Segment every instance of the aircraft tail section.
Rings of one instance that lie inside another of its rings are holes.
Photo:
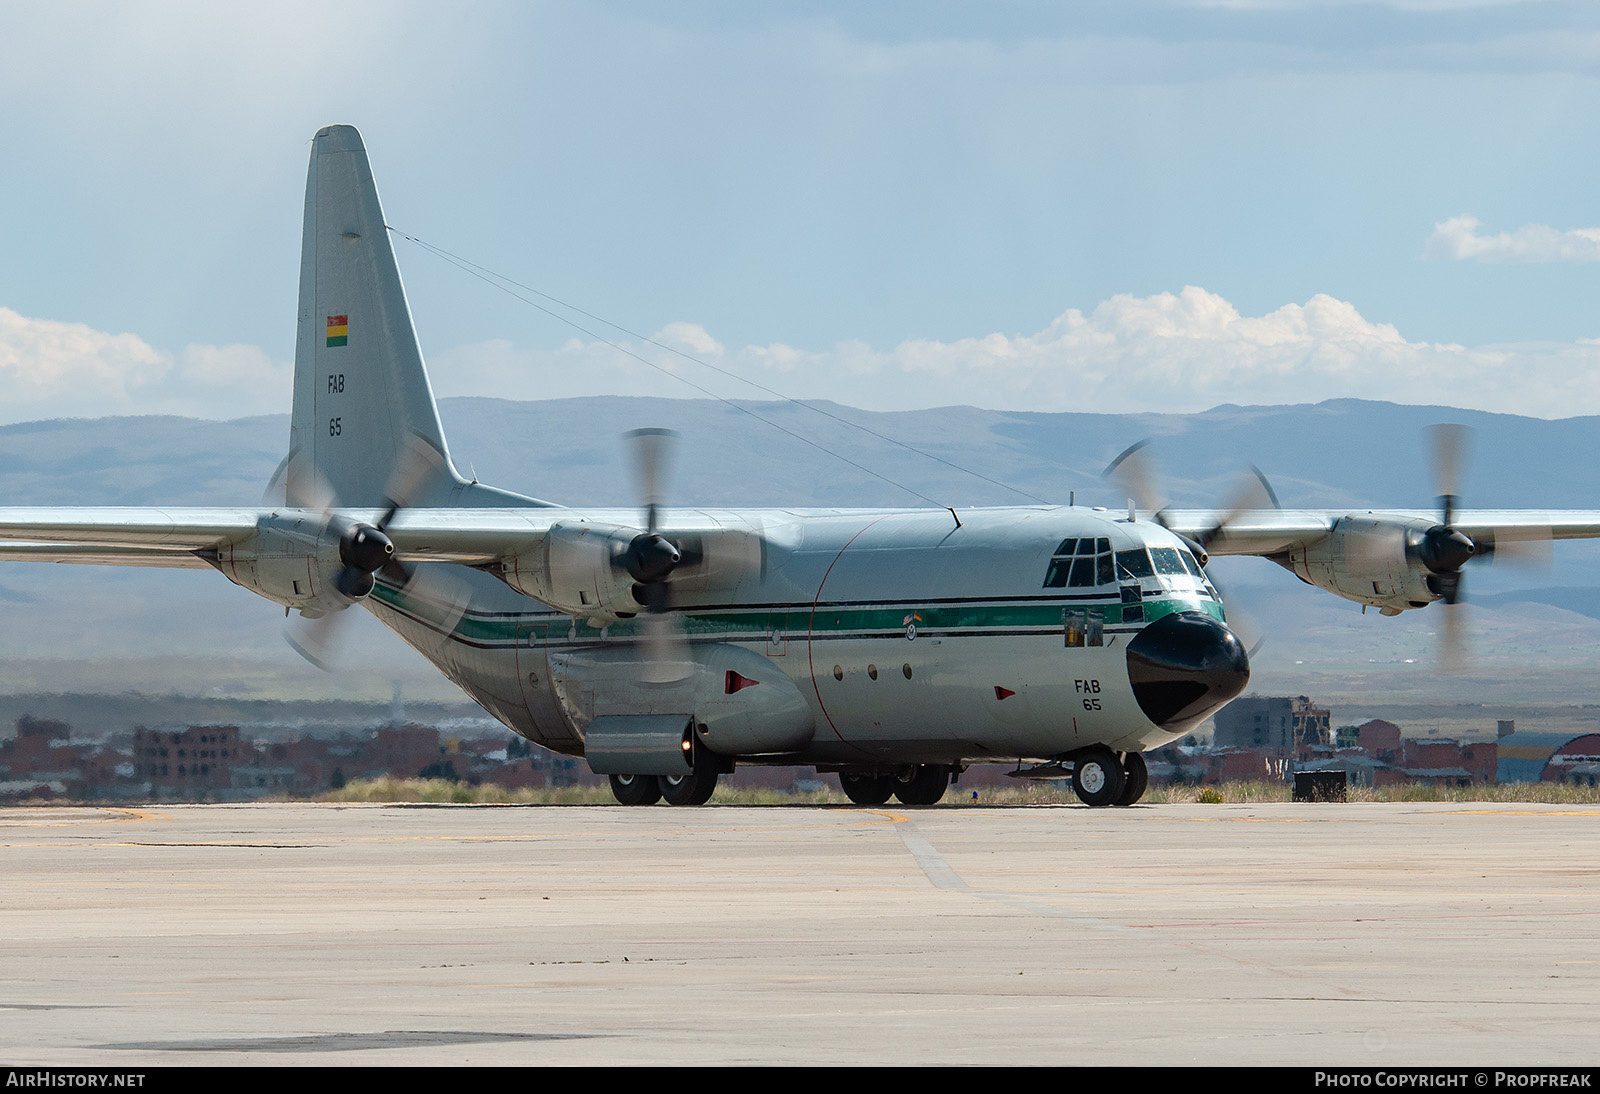
[[[284,466],[286,504],[312,507],[334,502],[343,507],[383,507],[399,489],[404,504],[422,506],[525,505],[535,502],[464,481],[451,462],[363,141],[354,126],[337,125],[321,129],[314,139],[306,189],[290,452]]]

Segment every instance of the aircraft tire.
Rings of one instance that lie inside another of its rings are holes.
[[[895,792],[895,780],[890,776],[874,776],[848,772],[841,772],[839,777],[843,792],[853,804],[874,806],[885,804]]]
[[[1148,766],[1139,752],[1129,752],[1124,754],[1123,762],[1124,782],[1122,791],[1115,802],[1116,806],[1131,806],[1141,799],[1148,785]]]
[[[1093,746],[1079,753],[1074,759],[1073,783],[1075,792],[1083,803],[1092,807],[1109,806],[1117,802],[1122,792],[1125,780],[1122,763],[1114,752],[1103,746]]]
[[[659,782],[655,776],[625,775],[613,775],[609,777],[612,792],[619,804],[627,806],[650,805],[660,801],[662,794]]]
[[[696,806],[705,804],[715,791],[719,773],[709,764],[702,764],[688,774],[681,776],[657,776],[661,799],[674,806]]]
[[[936,804],[943,798],[949,786],[950,770],[945,765],[915,765],[909,773],[893,776],[894,794],[902,804],[915,806]]]

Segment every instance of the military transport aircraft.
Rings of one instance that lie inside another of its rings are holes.
[[[451,463],[366,153],[355,128],[335,125],[316,134],[307,181],[290,449],[274,480],[283,504],[228,509],[30,508],[0,510],[0,559],[207,568],[309,620],[299,648],[315,659],[333,643],[327,629],[349,607],[363,605],[514,732],[558,752],[584,757],[624,804],[703,804],[734,764],[801,764],[837,774],[853,802],[933,804],[971,763],[1029,764],[1022,775],[1070,777],[1088,805],[1130,805],[1144,792],[1147,772],[1140,753],[1180,737],[1244,690],[1249,659],[1204,568],[1208,553],[1264,555],[1320,588],[1390,613],[1458,599],[1462,566],[1508,540],[1600,536],[1600,512],[1459,512],[1448,488],[1441,513],[1288,511],[1266,508],[1179,512],[1046,505],[964,510],[664,510],[660,503],[661,431],[637,433],[646,499],[640,511],[562,506],[466,480]]]

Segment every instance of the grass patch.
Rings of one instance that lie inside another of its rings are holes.
[[[523,789],[509,789],[493,784],[470,785],[443,779],[398,778],[386,777],[352,780],[345,787],[316,795],[312,800],[329,802],[464,804],[575,805],[616,804],[608,787],[578,787]]]
[[[548,805],[616,805],[608,786],[512,790],[492,784],[473,785],[436,779],[382,777],[350,781],[345,787],[315,795],[312,800],[324,802]],[[851,805],[849,800],[832,781],[804,791],[720,783],[709,804],[731,806],[812,806]],[[1029,782],[1014,786],[952,787],[943,804],[1018,805],[1075,803],[1077,799],[1067,783]],[[899,806],[893,799],[887,807]]]
[[[383,778],[352,781],[342,789],[319,794],[312,800],[328,802],[553,805],[580,806],[616,804],[608,786],[512,790],[492,784],[473,786],[448,780]],[[1600,789],[1549,783],[1516,783],[1496,786],[1440,787],[1411,784],[1374,789],[1351,787],[1348,792],[1350,802],[1477,802],[1600,805]],[[1274,782],[1239,782],[1218,785],[1151,787],[1139,804],[1254,804],[1292,801],[1291,786]],[[942,805],[1001,806],[1078,804],[1068,782],[1022,781],[1017,786],[952,786]],[[820,806],[851,804],[831,781],[817,788],[799,791],[719,784],[710,804],[729,806]],[[884,808],[901,808],[893,799]]]

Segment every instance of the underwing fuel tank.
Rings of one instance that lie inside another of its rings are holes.
[[[1130,643],[1126,654],[1129,678],[1139,707],[1152,723],[1174,733],[1187,732],[1241,693],[1249,681],[1248,655],[1238,637],[1226,626],[1205,613],[1188,611],[1169,615],[1145,627]]]

